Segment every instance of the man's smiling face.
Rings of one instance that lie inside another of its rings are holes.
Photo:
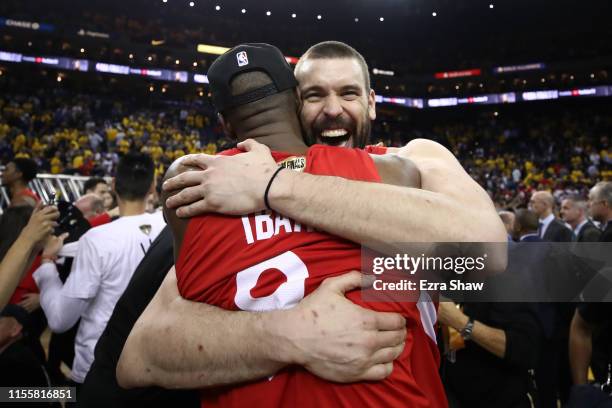
[[[355,58],[324,58],[322,59],[308,59],[300,63],[296,75],[302,106],[300,114],[302,125],[306,136],[306,140],[328,145],[348,147],[365,147],[369,137],[371,126],[370,122],[375,119],[375,99],[374,90],[366,90],[366,81],[360,65]]]

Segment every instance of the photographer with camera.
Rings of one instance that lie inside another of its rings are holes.
[[[154,167],[151,159],[148,155],[131,153],[121,157],[113,187],[117,194],[121,218],[110,223],[88,230],[78,241],[78,247],[70,275],[63,284],[54,263],[63,243],[61,238],[51,240],[45,249],[41,266],[34,274],[34,278],[40,289],[41,303],[52,331],[61,333],[69,329],[81,318],[74,344],[75,356],[71,376],[76,385],[82,383],[93,361],[95,346],[110,317],[117,301],[122,294],[136,268],[151,244],[165,225],[161,213],[149,214],[145,212],[147,195],[154,189]]]

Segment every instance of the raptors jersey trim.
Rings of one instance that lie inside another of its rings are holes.
[[[176,265],[179,292],[187,299],[208,303],[231,310],[262,311],[291,308],[312,291],[326,278],[361,269],[361,249],[357,244],[313,229],[296,221],[272,212],[262,212],[238,217],[208,214],[190,219]],[[320,379],[298,366],[291,366],[266,379],[238,385],[202,390],[202,407],[266,407],[289,406],[312,407],[427,407],[438,408],[448,406],[438,372],[439,358],[433,327],[436,319],[435,308],[432,302],[406,303],[377,302],[369,303],[363,302],[358,290],[347,295],[354,303],[379,311],[397,312],[406,317],[408,329],[404,353],[395,361],[393,373],[384,381],[349,384],[337,384]],[[305,172],[317,175],[332,175],[354,180],[381,182],[372,158],[363,150],[315,145],[308,150],[305,159]],[[295,155],[273,152],[276,161],[280,162]],[[224,153],[229,155],[241,153],[237,148]]]

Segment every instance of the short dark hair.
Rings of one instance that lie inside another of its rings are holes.
[[[154,175],[154,164],[150,156],[142,153],[128,153],[121,158],[118,164],[115,179],[115,189],[118,196],[124,200],[141,200],[145,198],[150,189]]]
[[[92,177],[87,180],[83,185],[83,194],[85,194],[90,190],[94,191],[97,185],[102,183],[107,184],[105,180],[102,178],[96,177]]]
[[[526,231],[530,231],[530,232],[538,230],[539,222],[538,216],[534,212],[527,209],[520,209],[516,211],[516,215],[515,222],[521,226],[521,230]]]
[[[298,62],[295,69],[296,73],[302,61],[309,59],[356,59],[360,66],[364,77],[366,91],[370,91],[371,84],[368,66],[364,58],[357,50],[345,43],[336,41],[326,41],[314,45],[307,50],[302,56]]]
[[[27,158],[16,158],[12,160],[16,167],[18,171],[22,172],[22,178],[25,183],[27,183],[36,178],[37,173],[38,169],[38,166],[34,160]]]

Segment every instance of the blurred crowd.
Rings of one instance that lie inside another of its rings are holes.
[[[200,152],[213,154],[232,146],[233,142],[223,134],[213,110],[204,103],[169,104],[155,108],[146,108],[135,102],[112,100],[89,95],[67,93],[58,90],[50,93],[28,96],[5,93],[0,98],[0,163],[5,164],[14,158],[31,158],[35,160],[41,173],[93,176],[113,176],[120,156],[128,152],[142,152],[152,155],[156,168],[156,174],[159,179],[173,160],[185,154]],[[557,200],[568,194],[585,194],[597,180],[610,180],[612,176],[612,149],[610,141],[611,118],[604,113],[565,109],[562,113],[543,115],[539,113],[523,114],[520,121],[512,118],[480,118],[455,122],[447,121],[429,126],[379,121],[373,129],[372,143],[380,141],[389,146],[399,146],[418,136],[436,140],[451,149],[464,167],[489,193],[499,208],[515,207],[526,204],[534,190],[551,190]]]
[[[127,102],[106,100],[86,95],[66,95],[59,92],[53,95],[30,96],[3,94],[0,98],[0,160],[5,164],[14,158],[31,158],[36,161],[40,173],[81,175],[88,176],[113,176],[120,156],[132,150],[150,154],[156,164],[156,175],[161,176],[173,160],[188,153],[203,152],[213,154],[230,143],[221,134],[213,119],[213,115],[205,107],[186,104],[180,107],[168,106],[158,110],[134,107]]]
[[[374,128],[375,141],[380,141],[387,145],[402,145],[414,137],[423,137],[439,141],[453,152],[470,175],[489,193],[498,208],[513,208],[526,205],[535,190],[551,190],[558,203],[566,195],[577,194],[586,196],[590,187],[600,180],[612,180],[612,147],[610,143],[610,130],[612,126],[612,118],[604,112],[594,110],[562,109],[555,113],[522,112],[520,118],[498,116],[498,112],[485,118],[450,121],[425,127],[402,125],[400,131],[393,130],[393,126],[378,126]]]

